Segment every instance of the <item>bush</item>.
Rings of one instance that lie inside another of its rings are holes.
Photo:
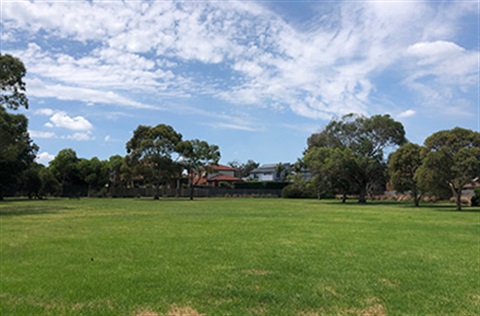
[[[270,182],[266,181],[264,182],[240,182],[234,183],[234,188],[237,189],[248,189],[253,190],[257,189],[262,190],[280,190],[289,185],[289,182]]]
[[[294,183],[290,184],[282,189],[281,196],[283,198],[316,198],[316,195],[314,191],[313,186],[309,184],[304,182],[299,182],[301,183]]]
[[[293,185],[289,185],[282,189],[281,196],[283,198],[303,198],[303,190],[297,186]]]
[[[470,206],[478,206],[480,205],[479,200],[480,202],[480,188],[475,188],[474,191],[474,195],[471,197]]]

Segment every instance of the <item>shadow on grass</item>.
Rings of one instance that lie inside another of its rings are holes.
[[[377,200],[369,200],[364,204],[358,203],[357,200],[350,199],[343,203],[339,200],[331,199],[333,200],[321,200],[323,204],[336,205],[345,205],[346,207],[355,205],[358,206],[364,206],[366,207],[371,206],[394,207],[396,208],[401,207],[411,210],[429,210],[443,212],[456,212],[460,213],[467,212],[480,212],[480,207],[471,207],[466,205],[462,205],[462,210],[457,212],[455,204],[451,203],[442,202],[436,203],[420,203],[420,206],[416,207],[415,206],[412,201],[407,201],[399,202],[391,200],[383,200],[385,201]]]
[[[50,214],[54,214],[60,211],[69,209],[67,207],[63,206],[41,205],[42,200],[28,200],[19,198],[15,198],[11,199],[0,201],[0,217],[7,216],[22,216],[29,215]],[[23,205],[21,204],[31,203],[33,201],[39,204],[35,205]],[[12,205],[13,202],[16,205]]]

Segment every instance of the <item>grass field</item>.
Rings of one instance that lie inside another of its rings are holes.
[[[341,204],[337,201],[267,199],[199,199],[195,200],[93,199],[72,200],[56,199],[43,201],[7,201],[0,203],[0,315],[7,315],[269,315],[370,315],[429,314],[480,315],[480,208],[470,212],[454,212],[454,205],[414,208],[406,204]]]

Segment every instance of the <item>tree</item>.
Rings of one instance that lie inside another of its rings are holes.
[[[42,168],[39,173],[39,175],[41,182],[40,196],[57,196],[61,194],[62,186],[52,172],[51,168]]]
[[[461,197],[464,186],[480,175],[480,133],[458,127],[451,130],[445,130],[434,133],[425,140],[426,153],[422,165],[416,173],[416,179],[422,186],[426,188],[432,193],[440,193],[449,189],[455,198],[457,211],[461,211]]]
[[[415,174],[422,164],[422,147],[416,144],[411,143],[407,143],[396,150],[395,152],[390,155],[389,162],[389,168],[390,182],[395,190],[402,192],[411,191],[415,206],[418,207],[423,192],[420,188]]]
[[[179,177],[181,170],[180,166],[172,156],[177,153],[177,146],[182,140],[182,135],[174,130],[170,125],[160,124],[154,127],[140,125],[134,132],[133,137],[127,142],[126,147],[128,155],[127,159],[138,171],[144,178],[145,182],[153,186],[156,191],[155,198],[157,199],[159,196],[158,192],[160,185],[167,183],[173,179]]]
[[[4,195],[7,190],[12,190],[17,183],[22,172],[28,168],[34,160],[39,147],[34,144],[30,138],[27,130],[28,124],[28,119],[23,115],[16,115],[7,113],[5,108],[1,105],[0,110],[0,200],[2,200]]]
[[[23,63],[17,58],[7,54],[5,55],[0,54],[0,89],[1,93],[0,98],[0,107],[9,108],[15,110],[22,106],[28,109],[28,100],[25,93],[26,89],[26,85],[22,80],[26,73],[26,69]]]
[[[386,166],[383,157],[385,149],[392,147],[401,145],[406,142],[404,129],[402,124],[393,120],[389,115],[377,115],[370,117],[366,117],[353,114],[344,115],[340,120],[334,120],[329,123],[322,132],[311,135],[307,142],[308,146],[307,153],[314,148],[320,147],[333,149],[337,148],[341,150],[349,149],[353,155],[355,162],[355,168],[351,168],[349,176],[349,183],[356,182],[359,193],[359,203],[366,203],[366,194],[373,191],[377,187],[384,185],[385,181],[384,173]]]
[[[349,148],[342,149],[338,148],[318,147],[314,147],[306,153],[304,160],[309,169],[315,177],[315,180],[319,189],[319,196],[331,190],[343,195],[342,202],[345,203],[347,194],[355,192],[359,188],[355,178],[357,166],[353,152]]]
[[[108,179],[106,175],[106,171],[104,167],[105,164],[96,157],[94,157],[89,160],[87,159],[81,159],[78,163],[77,167],[81,178],[87,184],[88,188],[87,192],[87,196],[90,197],[92,189],[99,190],[107,183]]]
[[[195,183],[195,172],[199,172],[201,169],[208,171],[208,166],[213,164],[216,165],[220,159],[221,156],[217,145],[210,145],[205,141],[201,141],[197,139],[182,142],[179,146],[178,149],[181,154],[181,163],[187,172],[189,180],[190,194],[190,200],[193,200],[194,187],[199,181],[200,177],[197,177],[197,181]]]
[[[64,149],[59,152],[54,159],[50,162],[49,167],[53,174],[61,185],[61,191],[60,193],[63,197],[67,192],[72,195],[73,193],[69,187],[77,180],[78,174],[77,176],[78,171],[77,164],[79,160],[76,153],[73,149],[67,148],[69,149]]]
[[[23,193],[27,195],[30,199],[35,198],[40,199],[41,197],[42,180],[40,174],[44,168],[46,167],[42,165],[34,162],[30,164],[29,168],[24,171],[21,177],[22,189]]]

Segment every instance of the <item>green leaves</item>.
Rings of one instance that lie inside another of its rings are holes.
[[[26,69],[23,63],[17,58],[10,55],[0,55],[0,89],[1,93],[0,98],[0,106],[15,110],[22,106],[28,109],[28,100],[25,94],[26,88],[23,79],[26,73]]]
[[[331,121],[322,132],[312,135],[308,140],[308,149],[305,155],[306,162],[313,174],[315,174],[321,186],[326,186],[343,193],[356,191],[361,193],[360,200],[364,200],[362,196],[368,191],[384,185],[385,181],[384,173],[385,167],[383,160],[385,148],[401,145],[406,142],[404,129],[402,124],[393,120],[389,115],[377,115],[370,118],[349,113],[338,120]]]

